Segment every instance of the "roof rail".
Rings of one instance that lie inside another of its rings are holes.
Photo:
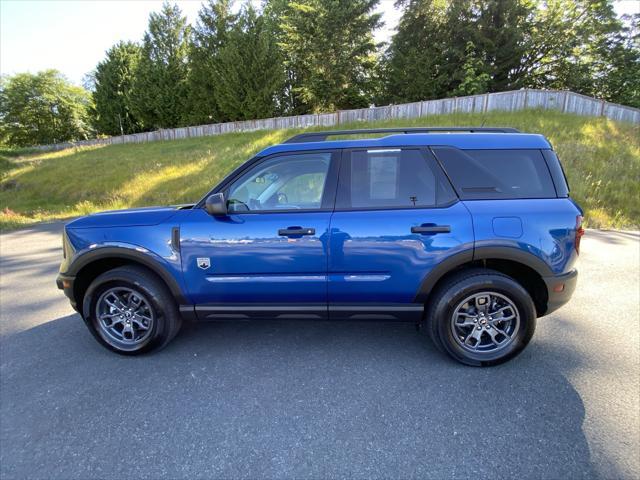
[[[291,143],[314,142],[326,141],[328,136],[367,134],[402,133],[406,134],[421,133],[444,132],[468,132],[473,133],[477,132],[490,133],[521,133],[516,128],[503,127],[437,127],[409,127],[405,128],[387,128],[367,129],[345,130],[326,131],[305,133],[299,134],[290,138],[284,142],[286,144]]]

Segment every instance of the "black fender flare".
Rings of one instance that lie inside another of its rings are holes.
[[[543,278],[555,275],[549,265],[536,255],[517,248],[505,246],[484,246],[470,249],[457,253],[447,258],[441,262],[426,275],[421,284],[415,297],[414,303],[425,303],[429,295],[440,279],[450,272],[463,265],[473,261],[486,259],[509,260],[525,265],[535,271]]]
[[[491,259],[510,260],[525,265],[538,273],[542,278],[555,275],[550,266],[538,256],[533,253],[515,247],[503,246],[483,246],[474,248],[474,260]]]
[[[81,270],[95,261],[103,260],[112,258],[128,260],[133,263],[137,263],[149,269],[161,278],[167,286],[179,305],[189,303],[185,299],[182,289],[174,277],[168,272],[163,264],[163,260],[154,253],[148,250],[133,246],[102,246],[82,253],[75,258],[69,266],[68,270],[63,275],[75,278]]]

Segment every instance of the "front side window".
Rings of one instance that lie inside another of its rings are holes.
[[[327,152],[277,156],[261,162],[231,184],[227,191],[228,207],[230,212],[244,212],[272,210],[321,209],[322,197],[331,159],[331,153]]]
[[[417,149],[372,149],[352,151],[348,162],[341,172],[338,204],[338,208],[399,208],[432,207],[439,203],[446,197],[450,201],[455,197],[445,180],[432,169],[425,153]]]

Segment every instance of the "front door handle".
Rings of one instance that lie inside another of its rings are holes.
[[[420,226],[415,226],[411,228],[411,232],[415,234],[429,234],[446,233],[450,233],[451,229],[450,225],[440,225],[428,224],[424,224]]]
[[[285,229],[278,229],[278,236],[296,236],[311,235],[315,235],[315,229],[313,228],[294,227],[290,227]]]

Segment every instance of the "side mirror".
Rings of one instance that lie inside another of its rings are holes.
[[[213,216],[226,216],[228,213],[226,201],[223,193],[217,193],[209,196],[206,200],[205,204],[205,208],[208,213]]]

